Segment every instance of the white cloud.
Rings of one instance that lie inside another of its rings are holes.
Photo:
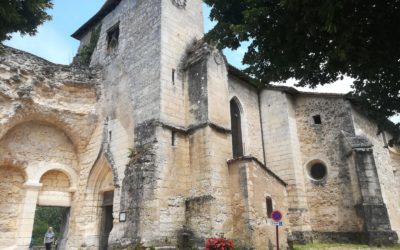
[[[306,87],[295,87],[295,88],[301,91],[313,92],[332,93],[347,93],[351,91],[351,87],[353,80],[352,78],[348,77],[344,77],[344,79],[335,82],[330,84],[326,84],[322,86],[320,85],[313,89]],[[278,85],[290,86],[294,87],[294,86],[297,82],[297,81],[293,79],[290,79],[284,83],[272,83]]]
[[[68,41],[68,37],[65,37],[58,32],[54,29],[48,26],[39,26],[37,35],[32,37],[28,36],[22,36],[16,32],[13,36],[11,40],[5,42],[5,45],[25,51],[39,56],[45,59],[55,63],[64,64],[68,64],[71,62],[76,51],[76,46],[72,46]]]
[[[389,118],[392,122],[396,123],[400,123],[400,114],[396,114],[398,115],[395,115]]]

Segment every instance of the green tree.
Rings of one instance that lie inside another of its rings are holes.
[[[32,235],[34,245],[42,245],[44,236],[50,226],[53,227],[55,233],[57,238],[61,237],[60,236],[61,227],[66,215],[67,209],[63,207],[47,207],[37,206],[35,213],[34,225]]]
[[[219,48],[226,48],[237,49],[243,41],[251,41],[242,63],[249,65],[245,71],[263,83],[282,81],[292,78],[299,80],[298,86],[307,86],[314,87],[334,82],[346,75],[355,79],[352,94],[361,105],[368,106],[368,110],[373,110],[375,117],[389,117],[400,112],[400,27],[400,0],[327,0],[323,1],[305,0],[204,0],[211,8],[211,19],[217,21],[216,25],[206,36],[207,40],[215,42]]]
[[[44,22],[51,19],[51,16],[46,13],[47,8],[48,9],[53,7],[52,0],[2,0],[0,3],[0,42],[5,40],[10,39],[10,34],[14,32],[19,32],[23,35],[27,34],[32,35],[36,34],[38,26]]]

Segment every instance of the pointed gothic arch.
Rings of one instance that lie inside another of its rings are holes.
[[[242,113],[243,115],[242,108],[240,102],[237,97],[233,97],[230,102],[230,112],[231,122],[232,142],[232,146],[233,158],[235,158],[240,157],[244,155],[243,139],[242,118]]]
[[[90,192],[100,192],[109,191],[114,189],[114,185],[113,174],[111,165],[104,154],[105,153],[101,153],[100,155],[93,166],[89,174],[89,177],[87,181],[87,191]]]
[[[88,220],[92,225],[93,230],[85,237],[95,239],[93,243],[100,249],[107,249],[108,236],[113,226],[113,217],[114,185],[114,181],[112,168],[104,153],[101,152],[90,172],[87,182],[85,204],[85,211],[82,213],[88,213]]]

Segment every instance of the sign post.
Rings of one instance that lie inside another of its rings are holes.
[[[282,215],[280,211],[276,210],[274,210],[271,215],[272,219],[276,224],[275,223],[276,227],[276,240],[277,250],[279,250],[279,225],[282,225],[281,221],[282,217]]]
[[[276,240],[277,250],[279,250],[279,227],[277,224],[276,229]]]

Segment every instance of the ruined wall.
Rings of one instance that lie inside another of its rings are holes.
[[[42,164],[55,165],[60,164],[72,167],[76,171],[78,170],[77,159],[74,147],[68,137],[61,131],[51,126],[44,124],[29,122],[20,125],[12,129],[1,141],[0,150],[0,154],[2,158],[9,158],[24,162],[28,162],[31,167],[41,167],[36,165]]]
[[[272,220],[267,217],[266,197],[271,197],[273,204],[273,210],[278,210],[282,213],[283,217],[282,221],[284,226],[279,228],[280,232],[280,246],[283,250],[286,246],[287,236],[289,229],[287,214],[287,197],[285,183],[284,183],[254,158],[249,157],[230,161],[229,166],[229,181],[231,190],[232,202],[233,226],[233,232],[232,237],[238,241],[242,247],[252,247],[255,249],[276,249],[276,228],[271,224]]]
[[[0,166],[23,167],[24,182],[23,195],[18,212],[18,217],[11,217],[14,223],[21,225],[7,232],[14,235],[12,247],[21,248],[26,247],[30,244],[35,209],[37,204],[56,205],[71,206],[71,197],[77,186],[80,165],[78,155],[84,151],[89,141],[97,121],[95,105],[96,105],[98,95],[96,86],[101,75],[98,69],[89,69],[53,64],[30,54],[7,47],[0,47],[3,49],[0,62],[0,133],[1,146]],[[40,179],[43,174],[52,170],[60,170],[67,176],[70,184],[70,190],[61,192],[64,195],[52,195],[51,197],[39,196],[40,186]],[[72,207],[71,212],[76,208]]]
[[[345,240],[348,238],[354,240],[360,240],[359,236],[347,232],[359,232],[363,230],[363,219],[357,215],[355,207],[356,203],[355,194],[351,188],[352,182],[350,171],[340,138],[342,130],[350,133],[354,133],[350,104],[339,96],[331,95],[310,95],[304,94],[296,97],[296,116],[300,145],[302,156],[302,170],[304,173],[304,180],[306,187],[307,199],[310,215],[310,224],[316,240]],[[327,170],[326,176],[321,180],[316,180],[311,177],[310,168],[316,161],[319,161],[325,165]],[[320,116],[321,124],[316,124],[312,116]]]
[[[229,88],[230,100],[233,98],[237,98],[238,102],[239,102],[242,109],[242,130],[244,149],[244,155],[251,155],[257,158],[263,162],[264,160],[262,140],[261,125],[259,106],[258,99],[258,92],[255,88],[233,76],[229,76]]]
[[[97,96],[96,85],[101,75],[98,69],[86,69],[60,65],[56,65],[30,54],[7,47],[2,47],[3,51],[0,63],[0,138],[13,127],[24,122],[34,120],[49,123],[59,128],[68,135],[78,151],[80,151],[85,148],[92,132],[96,121],[96,116],[94,108]]]
[[[25,180],[22,170],[15,167],[5,166],[0,166],[0,223],[0,246],[14,246],[17,235],[16,233],[18,229],[18,220],[22,203],[23,205],[24,191],[23,184]]]
[[[373,153],[376,165],[383,198],[383,200],[386,205],[388,212],[392,230],[396,231],[399,236],[400,232],[400,208],[399,203],[400,191],[398,188],[398,176],[396,176],[396,172],[400,165],[400,162],[398,156],[385,147],[385,145],[382,134],[377,134],[378,129],[377,124],[367,118],[354,109],[352,109],[353,118],[356,134],[364,136],[373,144]],[[391,137],[389,132],[385,132],[388,141]]]

